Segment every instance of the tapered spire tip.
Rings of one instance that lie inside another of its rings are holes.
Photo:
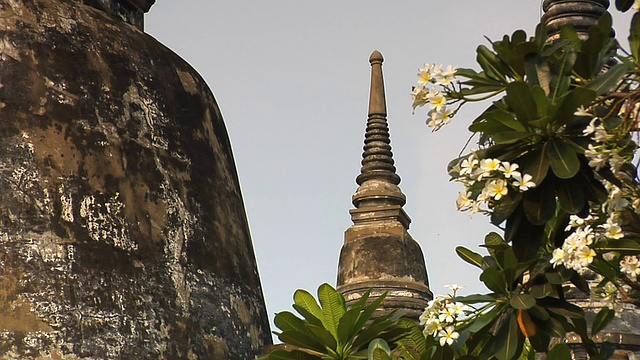
[[[381,53],[377,50],[375,50],[371,55],[369,59],[369,62],[372,64],[378,62],[378,63],[382,63],[384,60],[384,59]]]

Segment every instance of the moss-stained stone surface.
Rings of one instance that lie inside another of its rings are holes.
[[[0,359],[251,359],[261,346],[271,341],[252,247],[228,137],[215,100],[202,79],[186,62],[137,28],[80,2],[57,0],[0,0]]]

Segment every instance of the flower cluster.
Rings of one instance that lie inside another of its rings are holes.
[[[482,159],[477,158],[474,152],[471,155],[466,158],[461,160],[450,172],[455,181],[462,183],[467,188],[462,192],[460,192],[456,201],[457,209],[461,211],[470,211],[471,216],[480,211],[485,212],[484,205],[492,207],[511,191],[525,192],[536,185],[532,180],[532,176],[528,174],[523,174],[518,170],[520,165],[492,158]]]
[[[582,132],[584,136],[588,136],[593,141],[584,152],[585,157],[588,159],[590,167],[599,172],[603,167],[608,166],[614,174],[618,173],[624,163],[632,160],[632,155],[622,156],[617,148],[620,139],[614,134],[609,134],[605,128],[601,119],[582,107],[580,107],[573,115],[580,116],[591,117],[589,124],[584,128]]]
[[[423,332],[426,337],[431,336],[438,339],[440,346],[451,345],[458,339],[459,333],[455,331],[456,324],[469,313],[473,312],[472,308],[459,302],[451,301],[455,295],[456,291],[462,287],[454,284],[447,287],[453,290],[453,295],[439,295],[434,299],[429,301],[428,305],[423,314],[419,318],[421,326],[425,326]]]
[[[456,67],[448,65],[445,70],[441,65],[429,64],[425,64],[424,68],[418,69],[418,86],[413,87],[412,92],[413,108],[429,105],[430,110],[428,113],[427,125],[435,131],[439,130],[443,126],[449,123],[456,112],[449,107],[451,102],[446,95],[454,91],[453,86],[456,80]]]
[[[574,215],[570,215],[570,221],[564,231],[574,230],[565,240],[562,246],[554,250],[550,261],[554,267],[561,265],[567,268],[572,269],[580,273],[584,273],[593,261],[596,255],[594,245],[601,241],[608,240],[617,240],[625,237],[619,221],[619,200],[612,200],[605,208],[610,210],[609,215],[603,223],[599,214],[592,214],[584,218]],[[607,257],[611,257],[611,254],[603,254]]]

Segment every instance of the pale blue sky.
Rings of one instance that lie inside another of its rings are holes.
[[[456,257],[454,247],[462,244],[476,250],[487,232],[493,230],[486,218],[478,215],[470,220],[467,214],[455,212],[455,201],[460,185],[448,182],[446,163],[460,152],[470,134],[465,129],[482,108],[470,106],[460,113],[449,126],[434,134],[426,128],[424,111],[411,112],[410,90],[415,81],[417,70],[425,62],[475,68],[475,47],[486,42],[483,36],[496,39],[519,28],[532,33],[541,14],[540,0],[470,0],[436,1],[326,0],[315,2],[299,0],[250,1],[159,0],[146,17],[146,31],[179,54],[197,69],[213,90],[224,117],[232,143],[269,314],[290,308],[294,289],[303,288],[313,291],[323,282],[335,283],[337,263],[344,232],[350,225],[351,197],[356,189],[355,178],[359,173],[367,109],[370,70],[368,57],[376,49],[383,53],[389,123],[395,162],[408,200],[405,209],[413,221],[409,232],[422,245],[433,293],[443,293],[445,284],[458,283],[466,286],[462,293],[485,291],[478,280],[479,272]],[[627,20],[614,12],[618,32],[626,37]]]

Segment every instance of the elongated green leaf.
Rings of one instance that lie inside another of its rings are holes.
[[[321,326],[311,325],[307,325],[312,334],[315,339],[316,339],[328,349],[336,351],[338,346],[336,337],[329,331],[325,327]]]
[[[322,320],[323,316],[323,312],[319,305],[313,296],[305,290],[299,289],[294,293],[294,304],[303,309],[317,319]],[[305,314],[300,314],[302,315],[306,318]]]
[[[553,178],[548,177],[543,182],[532,189],[527,191],[524,197],[523,204],[526,216],[526,219],[534,225],[543,225],[553,217],[555,213],[556,203],[555,190]]]
[[[472,295],[461,296],[457,296],[453,298],[452,297],[452,301],[456,301],[465,303],[466,304],[484,303],[488,303],[496,301],[495,297],[491,295],[481,294],[470,294]]]
[[[523,341],[520,337],[522,337],[518,327],[516,318],[513,313],[508,313],[507,318],[503,320],[503,324],[500,328],[496,337],[497,341],[496,346],[497,351],[495,355],[498,360],[511,360],[514,356],[518,347],[518,342]]]
[[[456,252],[460,258],[466,262],[479,268],[483,268],[483,257],[479,254],[472,251],[462,246],[456,247]]]
[[[534,336],[529,338],[529,341],[534,350],[540,352],[547,352],[549,348],[550,338],[550,336],[542,331],[537,331],[535,335]]]
[[[482,68],[487,76],[492,79],[503,82],[505,81],[505,72],[504,66],[501,62],[499,58],[489,49],[485,45],[480,45],[477,49],[477,55],[476,59],[478,63]]]
[[[535,298],[540,299],[548,296],[554,293],[553,285],[547,282],[545,282],[540,284],[532,286],[530,290],[530,295],[531,295]]]
[[[559,203],[562,209],[569,214],[577,214],[583,209],[586,204],[585,191],[582,187],[580,182],[576,182],[571,180],[562,180],[560,179],[556,182],[557,186],[557,192]]]
[[[359,316],[360,316],[361,308],[351,308],[340,318],[338,326],[338,339],[341,344],[346,344],[354,337],[356,333],[363,329],[362,327],[358,328],[354,327]]]
[[[477,317],[470,325],[468,329],[471,333],[476,333],[485,328],[492,325],[497,319],[501,312],[500,311],[501,308],[495,308],[490,311]]]
[[[407,330],[406,335],[397,341],[398,347],[397,348],[401,355],[408,359],[419,359],[421,354],[426,354],[427,345],[425,336],[421,327],[413,321],[403,317],[399,322],[398,326]]]
[[[602,95],[606,92],[610,91],[617,85],[619,81],[626,73],[629,69],[625,63],[621,63],[616,65],[615,65],[606,72],[599,75],[585,86],[593,91],[598,95]]]
[[[634,0],[616,0],[615,3],[616,9],[620,11],[624,12],[630,9],[634,2]]]
[[[292,345],[296,346],[303,349],[307,349],[323,353],[326,350],[324,344],[315,336],[310,336],[306,334],[293,330],[288,330],[278,334],[278,338],[283,342]]]
[[[587,107],[596,99],[596,94],[594,90],[582,87],[578,87],[570,91],[562,100],[559,108],[554,117],[555,126],[560,126],[568,124],[575,118],[574,114],[580,106]]]
[[[391,351],[388,344],[384,340],[380,339],[374,339],[369,343],[368,350],[368,355],[367,360],[389,360],[391,359],[390,355]]]
[[[546,148],[546,154],[549,159],[552,170],[557,177],[561,179],[569,179],[575,176],[580,168],[580,162],[575,151],[560,139],[553,138],[548,141],[548,145]]]
[[[376,298],[368,305],[364,307],[354,326],[355,329],[359,329],[363,328],[368,321],[371,320],[372,316],[375,311],[380,305],[388,293],[386,292]]]
[[[533,98],[537,108],[537,117],[543,119],[541,118],[546,118],[547,120],[554,115],[552,111],[550,111],[550,105],[549,101],[547,97],[549,95],[540,86],[534,85],[531,90]],[[546,124],[542,123],[537,126],[538,128],[543,129]],[[528,123],[532,125],[533,120]]]
[[[567,318],[580,318],[584,316],[584,311],[579,307],[562,300],[551,298],[547,298],[539,300],[541,305],[545,307],[545,309],[551,313],[557,314]]]
[[[513,308],[518,309],[524,310],[529,309],[536,305],[536,301],[534,297],[528,294],[514,294],[510,299],[510,303]]]
[[[530,155],[527,157],[527,161],[523,164],[524,173],[532,175],[532,181],[536,184],[541,184],[547,175],[550,164],[550,160],[546,153],[546,148],[548,147],[548,143],[546,141],[543,146],[535,150],[532,150]]]
[[[526,129],[523,124],[516,119],[513,114],[508,112],[501,109],[496,109],[485,113],[485,117],[486,121],[499,123],[517,132],[526,132]]]
[[[489,267],[484,270],[480,276],[480,280],[485,283],[486,287],[493,291],[500,294],[506,294],[507,285],[503,275],[499,270],[495,268]]]
[[[506,93],[505,100],[507,104],[514,112],[518,121],[522,122],[525,126],[529,121],[534,120],[537,116],[536,104],[533,99],[529,86],[525,83],[521,81],[513,81],[506,86]]]
[[[536,305],[527,310],[530,315],[540,320],[545,321],[549,318],[549,314],[543,307],[539,305]]]
[[[498,202],[499,203],[495,206],[491,215],[491,223],[498,226],[509,217],[513,213],[520,203],[523,197],[523,194],[519,192],[518,193],[511,191]]]
[[[640,62],[640,13],[636,12],[633,17],[631,22],[631,26],[630,30],[629,39],[630,46],[633,58],[638,62]]]
[[[637,241],[626,239],[619,239],[617,240],[610,240],[601,242],[594,244],[594,248],[604,253],[609,251],[628,252],[636,252],[640,251],[640,245]]]
[[[452,347],[448,346],[438,346],[435,351],[432,357],[428,358],[431,360],[453,360],[454,358],[454,351]]]
[[[346,311],[346,307],[342,298],[342,295],[330,285],[325,283],[318,288],[318,297],[322,306],[323,315],[321,319],[326,329],[337,339],[338,337],[338,326],[340,319]]]
[[[549,65],[547,61],[542,58],[539,54],[531,54],[525,58],[525,69],[528,81],[532,85],[538,85],[544,92],[545,96],[548,96],[550,92],[550,86],[551,74]]]
[[[295,330],[303,332],[305,331],[305,322],[301,319],[296,316],[292,313],[287,311],[283,311],[276,314],[274,319],[274,323],[279,329],[283,331],[290,330]]]
[[[592,325],[591,336],[595,336],[599,332],[605,328],[615,317],[615,311],[610,309],[607,307],[603,307],[598,313],[595,318]]]
[[[527,132],[506,131],[500,132],[493,134],[492,138],[496,144],[513,144],[522,140],[535,136],[534,134]]]
[[[567,48],[563,54],[561,60],[552,71],[554,74],[550,86],[551,93],[550,94],[550,99],[552,104],[556,104],[560,98],[562,98],[569,89],[570,83],[570,74],[577,57],[575,49],[571,48]],[[565,31],[566,27],[561,30]]]
[[[269,354],[267,358],[269,360],[323,360],[319,357],[302,351],[296,350],[291,351],[281,350],[277,350]]]
[[[301,306],[297,305],[298,304],[293,304],[293,308],[300,314],[301,314],[306,321],[311,324],[315,325],[322,326],[322,321],[321,319],[316,317],[310,312]]]
[[[571,360],[571,353],[570,349],[568,345],[564,343],[559,343],[554,346],[549,352],[547,357],[548,359],[561,360]]]
[[[353,342],[354,349],[359,349],[362,347],[367,345],[372,339],[377,338],[384,338],[384,334],[385,330],[389,330],[394,324],[394,322],[389,320],[381,320],[377,319],[367,327],[361,332],[358,334]],[[406,329],[400,329],[401,332],[406,331]]]

